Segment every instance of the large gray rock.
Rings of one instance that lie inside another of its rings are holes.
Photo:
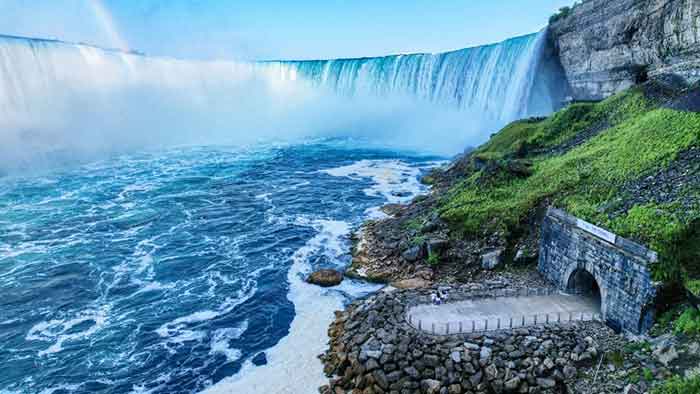
[[[489,270],[492,270],[500,266],[503,262],[504,249],[498,249],[497,250],[484,254],[481,259],[482,261],[482,268]]]
[[[674,74],[692,83],[700,78],[700,7],[697,0],[588,0],[575,7],[570,15],[551,24],[549,31],[554,51],[558,56],[572,90],[573,100],[600,100],[642,81],[648,76],[652,77],[663,74]]]
[[[423,380],[421,383],[421,388],[423,393],[430,394],[437,394],[439,393],[441,388],[441,384],[440,382],[436,380],[429,379],[427,380]]]
[[[445,239],[437,238],[430,239],[426,242],[428,254],[441,255],[444,250],[449,246],[449,241]]]
[[[343,273],[335,270],[327,269],[323,269],[313,273],[307,278],[307,282],[313,284],[324,287],[330,287],[339,285],[343,280]]]
[[[407,261],[410,262],[414,262],[421,258],[423,254],[422,252],[423,250],[421,246],[413,246],[408,249],[402,253],[402,257]]]

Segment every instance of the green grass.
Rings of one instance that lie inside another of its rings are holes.
[[[442,217],[460,234],[476,236],[495,231],[502,231],[506,234],[512,234],[532,210],[545,201],[601,226],[613,229],[621,235],[641,241],[660,252],[662,259],[656,276],[662,281],[678,275],[672,261],[677,256],[673,252],[688,229],[688,221],[700,217],[698,212],[681,212],[682,219],[673,204],[666,206],[649,205],[636,207],[623,217],[610,220],[603,207],[619,198],[616,191],[624,182],[638,178],[649,171],[663,167],[675,159],[678,153],[700,142],[700,114],[656,108],[635,88],[598,103],[574,104],[544,120],[530,120],[512,123],[477,150],[476,155],[483,159],[499,159],[532,151],[532,149],[557,145],[602,122],[610,127],[585,143],[559,156],[531,156],[533,175],[523,178],[500,174],[496,175],[477,172],[453,187],[442,199],[439,210]]]
[[[686,287],[692,292],[696,295],[700,296],[700,280],[688,280],[686,283]]]
[[[652,390],[652,394],[700,394],[700,376],[694,376],[689,378],[675,377],[669,379],[661,385],[656,387]]]
[[[638,342],[632,342],[628,343],[625,347],[625,352],[629,354],[633,354],[638,352],[647,353],[651,353],[652,349],[651,344],[647,341],[640,341]]]
[[[423,235],[418,235],[414,237],[410,241],[412,246],[419,246],[423,245],[426,241],[426,237]]]
[[[617,368],[619,369],[623,367],[624,365],[624,355],[620,352],[611,352],[606,355],[606,358],[607,362],[613,365]]]
[[[681,305],[676,305],[669,310],[663,313],[658,317],[656,321],[656,325],[655,329],[659,335],[663,334],[668,328],[680,315],[684,311],[684,307]]]
[[[403,227],[408,230],[411,230],[420,231],[422,227],[422,224],[419,218],[415,218],[406,221],[403,223]]]
[[[574,103],[545,119],[529,119],[513,122],[491,138],[488,142],[477,150],[477,154],[483,158],[494,159],[509,155],[515,155],[536,149],[556,146],[593,127],[601,125],[617,125],[646,112],[653,106],[638,89],[633,89],[598,103]]]
[[[700,336],[700,311],[694,308],[688,308],[674,323],[674,333],[679,334],[684,334],[690,336]]]
[[[644,379],[648,382],[651,382],[655,380],[654,374],[653,374],[652,370],[648,368],[644,368],[643,371],[643,375]]]
[[[440,264],[440,260],[438,255],[434,253],[429,253],[427,260],[428,264],[432,266],[437,266]]]

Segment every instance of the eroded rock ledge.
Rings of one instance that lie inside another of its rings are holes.
[[[485,333],[433,336],[413,329],[404,319],[407,306],[430,294],[435,289],[385,291],[355,302],[344,311],[336,313],[336,319],[329,329],[330,349],[320,357],[324,363],[324,371],[330,377],[329,385],[320,388],[321,393],[346,394],[410,394],[414,393],[449,394],[476,393],[549,393],[582,392],[595,388],[596,392],[622,392],[624,388],[644,391],[645,387],[628,387],[614,378],[616,371],[605,364],[598,372],[595,385],[593,379],[604,352],[612,352],[623,347],[626,341],[598,322],[578,322]],[[669,372],[652,361],[643,358],[632,362],[626,361],[623,368],[644,368],[658,378],[666,377]],[[505,286],[503,281],[450,288],[452,293],[468,291],[487,291]]]
[[[569,15],[560,18],[549,26],[550,36],[554,49],[564,69],[575,100],[600,100],[650,78],[665,74],[675,75],[691,83],[700,79],[700,5],[697,0],[587,0],[575,7]]]

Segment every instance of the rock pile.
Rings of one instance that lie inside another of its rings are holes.
[[[321,393],[344,394],[404,394],[421,393],[444,394],[479,393],[548,393],[565,392],[567,385],[574,381],[582,368],[587,368],[597,363],[601,356],[598,344],[602,338],[613,335],[612,331],[599,323],[592,322],[530,327],[507,331],[441,336],[434,336],[412,329],[405,320],[406,306],[415,302],[417,297],[424,297],[431,291],[397,290],[392,292],[383,292],[353,303],[343,312],[337,312],[335,321],[329,329],[330,348],[321,358],[324,363],[324,370],[330,379],[329,385],[320,389]]]

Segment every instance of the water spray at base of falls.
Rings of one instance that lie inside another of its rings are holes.
[[[237,62],[193,61],[152,57],[56,41],[0,36],[0,172],[23,169],[125,150],[187,144],[251,144],[264,140],[293,141],[311,137],[357,137],[390,147],[446,154],[454,154],[484,141],[488,135],[509,122],[524,117],[549,114],[559,105],[558,77],[545,56],[546,32],[541,32],[496,44],[439,54],[400,55],[375,58],[310,61]]]

